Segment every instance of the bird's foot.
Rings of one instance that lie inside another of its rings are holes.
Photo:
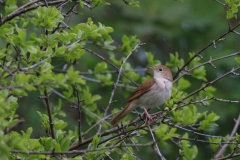
[[[144,108],[144,109],[146,116],[146,123],[149,122],[150,123],[154,121],[154,118],[158,117],[156,115],[152,116],[150,116],[146,108]]]

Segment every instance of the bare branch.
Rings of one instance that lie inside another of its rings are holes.
[[[94,113],[89,110],[86,108],[82,106],[83,109],[90,114],[95,117],[101,120],[103,120],[101,118]],[[50,88],[53,92],[64,99],[66,99],[66,97],[52,88]],[[77,105],[77,103],[71,100],[69,101]],[[110,125],[107,121],[103,121],[107,124]]]
[[[47,58],[38,62],[31,66],[25,68],[20,68],[21,71],[26,71],[30,69],[32,69],[38,66],[50,58]],[[51,57],[50,57],[51,58]]]
[[[155,143],[153,142],[148,142],[150,143],[138,144],[126,144],[125,146],[121,145],[107,147],[92,149],[79,150],[67,151],[58,152],[54,152],[54,154],[67,154],[84,153],[93,152],[98,151],[111,149],[115,148],[128,147],[142,147],[151,146]],[[14,150],[10,150],[11,153],[18,153],[30,155],[31,154],[35,154],[42,155],[40,154],[47,155],[53,155],[53,152],[49,151],[31,151],[25,152],[27,151]]]
[[[193,141],[205,143],[211,144],[215,144],[221,146],[223,144],[238,144],[235,142],[212,142],[203,140],[199,140],[198,138],[191,139],[193,138],[185,138],[178,136],[179,137],[175,136],[172,136],[173,138],[181,140]]]
[[[112,63],[105,58],[94,52],[84,47],[82,48],[89,52],[95,55],[101,59],[106,62],[119,71],[119,68],[117,67]],[[137,86],[138,86],[140,85],[136,83],[131,79],[124,73],[122,74],[127,78],[133,83]]]
[[[231,134],[227,142],[229,142],[233,139],[232,138],[236,133],[240,123],[240,113],[239,116],[236,122]],[[214,157],[215,159],[221,157],[219,156],[223,155],[226,149],[229,145],[230,144],[227,144],[223,145],[223,146]]]
[[[79,74],[79,77],[85,80],[86,80],[98,83],[105,83],[99,80],[87,77],[83,76]],[[136,89],[137,87],[127,85],[123,84],[118,84],[116,85],[120,87],[127,88]],[[54,72],[64,73],[68,73],[67,72],[66,70],[59,70],[53,69]],[[110,85],[108,84],[107,84],[105,85]]]
[[[165,158],[161,153],[156,142],[154,135],[150,126],[148,125],[147,125],[153,139],[154,144],[155,148],[154,150],[156,151],[159,156],[160,156],[161,160],[167,160]]]
[[[186,71],[180,76],[176,79],[175,79],[173,83],[177,82],[178,80],[184,76],[189,74],[189,72],[193,71],[195,69],[207,64],[211,64],[216,70],[216,67],[211,63],[222,59],[223,59],[234,56],[239,55],[240,55],[240,52],[237,52],[235,53],[221,57],[214,59],[213,60],[210,56],[210,60],[201,64],[198,65],[188,70],[184,70]]]
[[[4,130],[4,134],[8,134],[11,130],[20,124],[26,121],[24,120],[26,119],[22,118],[20,119],[14,124],[9,127],[8,127]]]
[[[218,78],[212,81],[207,83],[207,84],[193,92],[189,94],[177,102],[175,103],[177,104],[181,102],[189,97],[190,97],[195,94],[202,90],[203,90],[209,86],[210,85],[225,77],[230,74],[234,74],[234,71],[238,70],[239,68],[240,70],[240,67],[239,67],[235,69],[234,68],[230,71]]]
[[[32,1],[20,7],[16,10],[8,15],[4,18],[3,17],[1,24],[0,22],[0,26],[1,26],[8,21],[9,21],[16,17],[17,16],[18,16],[24,13],[37,8],[40,6],[46,6],[46,4],[44,3],[37,5],[29,7],[28,6],[29,6],[35,3],[41,1],[39,0],[35,0],[33,1]],[[48,2],[48,5],[58,4],[66,0],[56,0],[58,1],[54,1]],[[28,8],[26,8],[27,6]]]
[[[230,29],[225,33],[219,37],[217,38],[213,41],[207,45],[199,51],[191,58],[180,68],[174,76],[173,79],[175,79],[182,70],[196,57],[198,56],[205,50],[209,47],[215,43],[212,42],[215,42],[219,40],[220,39],[221,39],[231,32],[233,31],[231,30],[233,30],[240,26],[240,23],[238,24],[234,27]]]
[[[112,103],[112,101],[116,88],[117,84],[118,85],[120,79],[121,73],[122,75],[123,66],[127,60],[137,48],[140,44],[141,46],[141,44],[140,40],[134,48],[125,59],[122,63],[122,64],[120,68],[117,80],[115,84],[113,84],[113,88],[110,99],[109,100],[108,106],[106,107],[103,119],[104,120],[107,115],[107,112],[109,108]],[[99,128],[98,132],[97,133],[98,135],[101,131],[101,130],[103,122],[101,122]]]
[[[76,85],[75,88],[77,95],[78,103],[77,101],[78,107],[78,125],[79,131],[78,129],[79,134],[78,132],[79,136],[79,143],[82,142],[81,127],[81,109],[82,107],[80,103],[83,102],[80,100],[79,91],[77,87]]]
[[[54,139],[55,139],[54,127],[54,123],[53,123],[51,111],[50,107],[49,98],[49,93],[48,95],[47,90],[46,87],[44,92],[45,94],[45,99],[47,107],[49,120],[50,127],[53,140]]]

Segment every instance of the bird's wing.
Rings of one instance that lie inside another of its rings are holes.
[[[136,98],[137,98],[149,91],[150,91],[151,87],[154,85],[155,81],[155,79],[153,78],[151,78],[149,79],[140,86],[130,95],[126,101],[127,102],[129,102],[135,99]]]

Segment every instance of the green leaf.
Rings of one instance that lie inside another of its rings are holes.
[[[240,63],[240,57],[235,57],[235,61],[236,60],[239,65]]]
[[[183,59],[179,59],[178,57],[178,55],[179,57],[178,52],[176,52],[175,55],[171,53],[170,54],[170,62],[167,62],[166,65],[167,66],[170,68],[172,68],[179,67],[179,68],[183,66],[184,62],[184,60]]]
[[[227,10],[227,14],[226,18],[229,19],[233,17],[233,12],[231,10]]]
[[[186,160],[191,160],[195,159],[198,153],[198,150],[195,144],[194,146],[193,144],[192,148],[188,147],[189,146],[185,146],[183,147],[184,153],[184,158],[188,159]]]
[[[39,49],[34,46],[28,46],[28,51],[33,54],[37,54],[39,50]]]
[[[42,6],[38,7],[34,13],[35,16],[34,17],[31,22],[37,27],[41,27],[45,28],[49,31],[50,31],[54,28],[52,27],[57,27],[57,22],[59,22],[63,20],[64,18],[60,12],[55,6],[51,7],[52,6],[46,7],[40,7]]]
[[[165,141],[165,140],[173,138],[171,137],[174,136],[178,136],[180,135],[175,133],[177,129],[175,128],[171,128],[169,132],[167,132],[168,130],[168,125],[164,124],[161,124],[160,127],[157,128],[155,132],[155,134],[159,137],[161,141]]]
[[[26,31],[24,30],[17,29],[18,35],[22,43],[25,42],[26,36]]]
[[[239,136],[237,132],[236,135],[236,141],[239,141]]]
[[[48,151],[53,149],[57,143],[54,138],[53,140],[51,137],[41,137],[40,139],[44,148],[45,151]]]
[[[99,95],[93,95],[91,98],[91,99],[93,102],[101,99],[102,97]]]
[[[53,67],[50,63],[46,62],[43,62],[41,65],[41,73],[51,72],[53,68]]]
[[[84,7],[82,0],[79,0],[79,5],[80,3],[81,8],[85,8]]]
[[[231,8],[232,12],[234,13],[238,13],[238,8],[236,4],[233,4]]]
[[[209,141],[211,142],[215,142],[220,143],[222,139],[220,138],[214,137],[210,138],[212,137],[208,137]],[[212,148],[213,152],[216,152],[216,149],[220,146],[218,144],[214,144],[210,143],[210,147]]]
[[[182,77],[183,78],[179,79],[178,84],[178,90],[183,90],[190,87],[191,83],[187,80],[186,80]]]
[[[134,157],[133,158],[130,154],[126,153],[124,154],[123,155],[120,160],[135,160]]]
[[[100,62],[99,64],[98,62],[94,69],[94,72],[100,72],[108,70],[107,69],[107,63],[105,62]]]
[[[211,113],[207,116],[207,120],[210,122],[214,122],[218,120],[220,117],[221,116],[218,116],[214,113],[213,112]]]
[[[29,127],[26,132],[26,134],[30,137],[31,134],[33,130],[32,127]]]
[[[66,127],[67,127],[68,123],[63,121],[64,120],[60,120],[56,118],[55,117],[53,121],[55,128],[55,130],[60,130]]]
[[[154,57],[152,53],[150,52],[146,52],[148,62],[148,66],[153,67],[159,65],[161,65],[161,62],[158,60],[154,60]]]
[[[38,139],[30,139],[28,146],[28,147],[30,150],[35,149],[37,150],[38,149],[42,146],[39,141]]]
[[[100,137],[97,136],[99,135],[95,135],[93,138],[92,145],[92,149],[98,148],[97,147],[100,140]]]
[[[64,137],[61,141],[61,151],[68,151],[69,149],[70,144],[71,140],[75,137],[71,136],[73,137],[68,136]]]
[[[81,156],[81,155],[74,158],[69,159],[71,160],[83,160]]]

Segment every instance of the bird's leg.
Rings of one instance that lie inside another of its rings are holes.
[[[151,123],[156,116],[150,116],[146,108],[144,106],[144,110],[146,115],[146,123],[148,120],[148,118]]]

